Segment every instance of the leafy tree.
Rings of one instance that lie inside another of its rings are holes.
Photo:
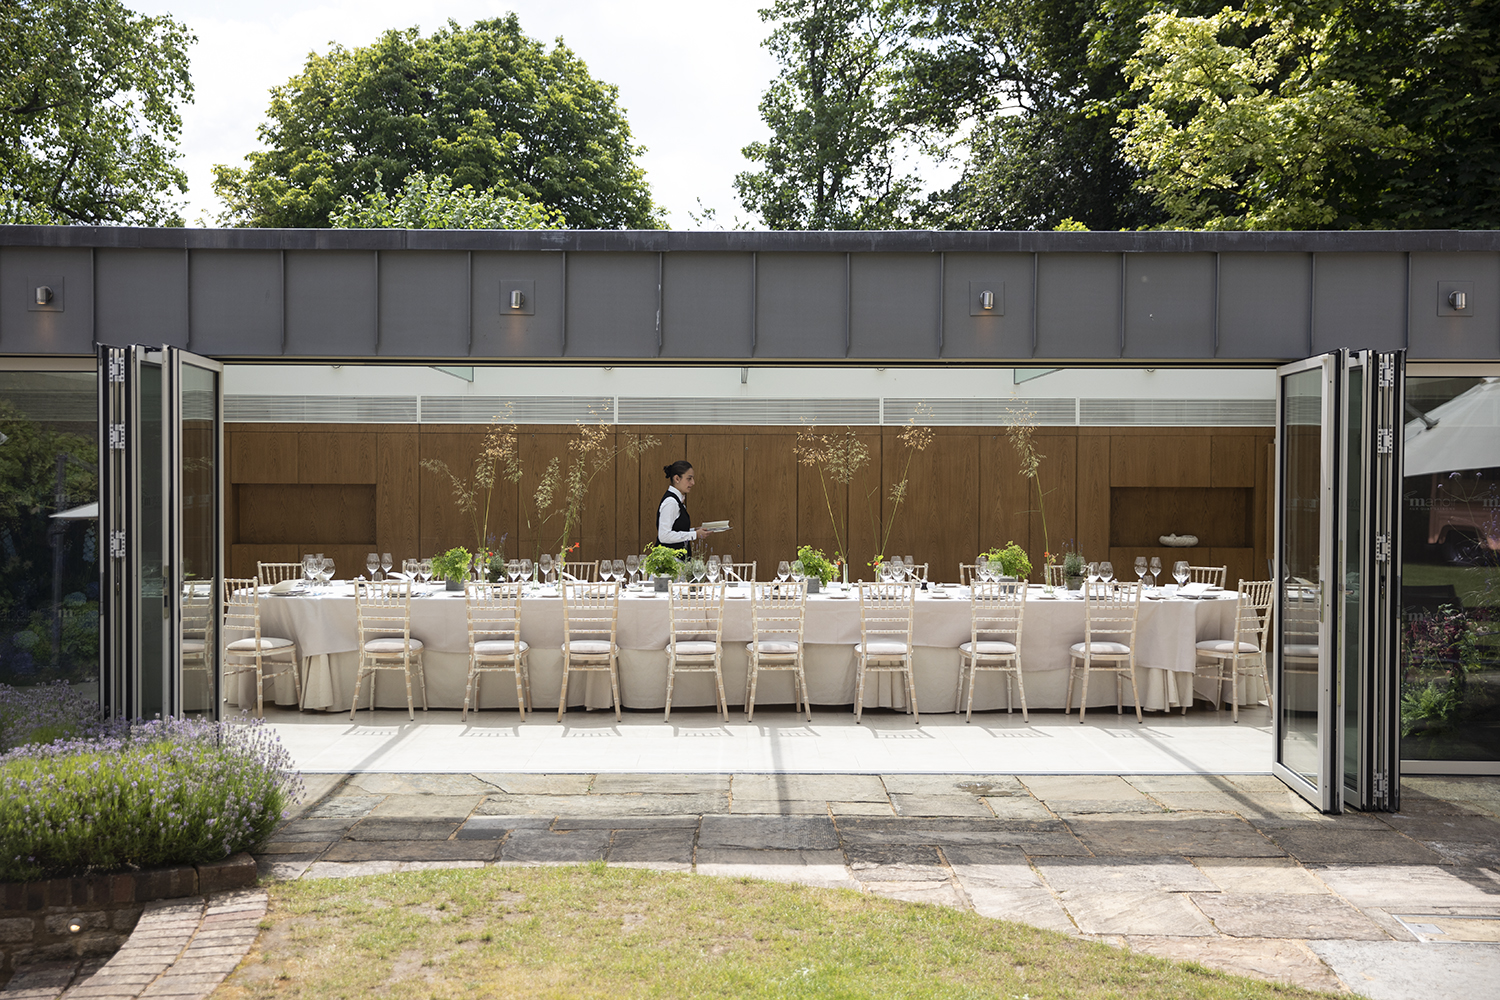
[[[1169,227],[1212,229],[1313,229],[1327,227],[1346,215],[1341,181],[1357,174],[1368,160],[1407,156],[1412,144],[1406,129],[1388,124],[1380,108],[1353,82],[1327,77],[1327,41],[1334,24],[1324,19],[1305,22],[1275,14],[1238,12],[1227,8],[1209,17],[1185,17],[1175,13],[1149,14],[1141,47],[1124,69],[1133,89],[1147,92],[1140,106],[1125,111],[1124,157],[1144,172],[1140,187],[1153,194],[1166,213]],[[1244,36],[1246,28],[1268,29],[1238,46],[1221,40],[1225,32]]]
[[[918,188],[917,177],[901,173],[899,123],[890,104],[896,77],[896,55],[908,36],[899,8],[877,0],[778,0],[760,13],[763,20],[780,22],[764,43],[783,66],[760,103],[761,116],[774,133],[770,140],[744,146],[743,154],[763,167],[738,174],[734,183],[742,205],[772,229],[838,230],[904,228]]]
[[[518,18],[512,14],[462,28],[453,21],[426,39],[414,29],[386,32],[371,46],[351,50],[336,45],[325,54],[310,54],[301,73],[273,91],[268,121],[258,129],[266,149],[248,154],[246,167],[215,166],[215,190],[228,206],[221,220],[229,224],[278,227],[325,227],[346,195],[358,199],[379,189],[394,198],[412,172],[449,177],[455,186],[527,200],[561,213],[574,228],[652,228],[660,225],[631,134],[614,86],[599,82],[560,40],[550,50],[522,33]]]
[[[394,198],[380,187],[359,199],[347,194],[329,216],[332,228],[468,229],[554,230],[566,228],[566,222],[561,213],[520,197],[510,197],[498,191],[477,192],[467,186],[454,190],[450,179],[440,175],[431,177],[419,171],[407,175],[402,187]]]
[[[172,192],[186,192],[186,174],[176,165],[181,121],[178,104],[192,100],[187,49],[197,38],[170,16],[150,17],[133,12],[115,0],[8,0],[0,4],[0,190],[0,222],[182,225],[178,204],[171,203]]]

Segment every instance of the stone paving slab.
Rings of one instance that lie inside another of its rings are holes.
[[[1195,857],[1191,859],[1221,892],[1232,893],[1325,894],[1330,891],[1326,884],[1292,859],[1278,858],[1235,858]]]
[[[470,815],[485,797],[484,795],[447,795],[391,794],[370,811],[370,816],[385,819],[421,819],[461,821]]]
[[[1333,827],[1317,828],[1301,826],[1290,828],[1267,830],[1266,835],[1288,854],[1307,864],[1334,864],[1345,863],[1395,865],[1433,865],[1443,860],[1439,854],[1419,842],[1390,829],[1366,830]]]
[[[1318,956],[1302,941],[1271,938],[1257,939],[1129,935],[1124,938],[1124,943],[1130,950],[1178,961],[1191,961],[1234,974],[1333,992],[1344,992],[1344,986]]]
[[[606,830],[587,830],[556,833],[547,830],[524,829],[514,831],[500,847],[499,861],[527,864],[577,864],[604,859],[610,843],[610,833]]]
[[[329,849],[321,858],[326,861],[395,861],[414,860],[427,861],[450,860],[492,860],[495,856],[497,844],[491,841],[426,841],[344,841]]]
[[[1132,855],[1157,856],[1168,853],[1184,856],[1211,855],[1242,857],[1281,856],[1284,852],[1241,818],[1214,813],[1171,813],[1155,815],[1088,816],[1069,820],[1069,827],[1095,855]]]
[[[765,817],[705,816],[700,827],[699,848],[729,848],[795,850],[825,850],[839,847],[839,838],[831,819],[816,817]]]
[[[1070,891],[1105,891],[1147,889],[1165,893],[1182,892],[1213,892],[1217,888],[1204,873],[1184,857],[1137,857],[1124,861],[1118,858],[1045,859],[1037,862],[1036,868],[1052,889],[1065,894]]]
[[[649,830],[631,829],[614,831],[605,858],[609,864],[633,867],[648,867],[653,869],[687,871],[691,870],[694,858],[694,845],[696,830],[692,828],[670,828],[661,830]]]
[[[594,794],[621,793],[636,793],[649,795],[666,794],[727,794],[730,790],[731,775],[725,774],[624,774],[609,773],[597,775],[590,790]]]
[[[1332,895],[1248,893],[1226,894],[1194,894],[1190,898],[1221,933],[1233,937],[1285,937],[1303,939],[1389,940],[1390,936],[1358,910]]]
[[[1398,866],[1331,865],[1315,867],[1311,872],[1354,905],[1402,908],[1418,908],[1435,905],[1448,906],[1472,905],[1494,907],[1500,913],[1500,877],[1488,869],[1459,869],[1428,865]]]
[[[888,800],[888,792],[880,777],[873,775],[771,774],[734,775],[731,791],[736,800],[741,799],[824,801],[859,801],[884,802]]]
[[[1500,946],[1456,943],[1437,946],[1413,942],[1309,941],[1309,948],[1327,964],[1338,978],[1371,1000],[1474,1000],[1494,995],[1496,982],[1500,980]]]
[[[486,797],[475,809],[475,814],[516,815],[623,816],[636,815],[667,815],[722,813],[728,812],[728,795],[721,793],[710,793],[671,795],[607,794],[541,795],[529,794],[494,794]]]
[[[836,850],[799,850],[779,851],[718,848],[704,849],[700,847],[697,853],[696,871],[702,875],[739,878],[754,878],[782,882],[793,882],[817,887],[859,889],[859,883],[850,876],[841,852]]]
[[[1185,895],[1144,890],[1101,891],[1095,890],[1078,890],[1064,894],[1061,903],[1081,931],[1088,934],[1137,934],[1206,937],[1216,936],[1215,929]]]
[[[518,829],[547,829],[553,825],[553,818],[542,816],[471,816],[455,831],[454,838],[458,840],[499,840],[506,836],[510,831]]]
[[[925,794],[891,793],[890,798],[891,804],[898,815],[912,817],[976,817],[989,818],[994,815],[981,798],[960,794]]]

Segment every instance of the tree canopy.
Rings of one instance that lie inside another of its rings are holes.
[[[182,225],[179,204],[171,199],[187,190],[187,176],[177,165],[181,120],[179,105],[192,99],[187,50],[197,38],[170,16],[150,17],[133,12],[116,0],[15,0],[0,3],[0,222],[159,225]]]
[[[427,38],[414,29],[386,32],[371,46],[310,54],[301,73],[273,90],[267,121],[258,128],[265,149],[248,154],[246,167],[215,166],[215,189],[228,207],[221,220],[228,224],[275,227],[326,227],[345,197],[360,199],[378,190],[394,199],[411,173],[448,177],[454,186],[533,203],[561,213],[572,228],[655,228],[660,217],[636,159],[644,149],[635,145],[615,87],[592,78],[583,62],[559,41],[550,49],[523,34],[516,15],[460,26],[453,21]]]
[[[332,228],[470,229],[553,230],[566,228],[566,222],[561,213],[521,198],[509,197],[494,191],[477,192],[468,186],[455,190],[450,179],[444,176],[430,177],[419,171],[407,175],[400,191],[393,198],[380,187],[359,199],[347,194],[329,216]]]

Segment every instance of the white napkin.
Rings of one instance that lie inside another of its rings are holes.
[[[391,571],[386,574],[388,579],[400,581],[408,581],[409,577],[405,573]]]
[[[282,595],[293,592],[296,589],[297,581],[291,580],[284,580],[273,585],[269,590],[270,594]]]
[[[1200,597],[1205,595],[1209,590],[1209,584],[1200,582],[1198,583],[1192,583],[1181,586],[1178,591],[1178,596],[1189,597]]]

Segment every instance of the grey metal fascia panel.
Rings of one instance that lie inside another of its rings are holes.
[[[1489,358],[1500,356],[1500,254],[1466,253],[1412,253],[1410,260],[1409,324],[1411,344],[1407,360]],[[1439,283],[1455,281],[1473,282],[1473,288],[1466,311],[1471,315],[1455,315],[1450,309],[1439,309],[1447,301],[1439,293]]]
[[[667,253],[663,260],[662,357],[686,359],[705,358],[743,358],[749,355],[752,341],[753,297],[752,260],[750,253]]]
[[[874,253],[850,254],[850,357],[882,359],[896,357],[912,359],[936,359],[938,355],[938,325],[941,297],[938,254]]]
[[[1034,255],[1026,253],[978,254],[974,253],[948,253],[944,260],[944,335],[943,358],[1028,361],[1032,356],[1032,337],[1034,321],[1033,284]],[[1003,289],[1003,314],[971,316],[969,296],[971,282],[988,286],[999,295]]]
[[[276,357],[282,354],[282,254],[277,251],[225,251],[195,250],[191,253],[189,308],[194,352],[217,357]],[[123,343],[150,343],[137,338]]]
[[[95,251],[97,318],[96,340],[102,344],[121,346],[136,344],[163,344],[185,349],[193,349],[189,342],[189,283],[190,253],[184,250],[129,250],[102,248]]]
[[[659,259],[655,253],[617,253],[591,252],[567,254],[565,356],[589,358],[655,358],[658,354],[657,326]]]
[[[435,250],[667,252],[814,252],[837,253],[888,252],[1072,253],[1389,252],[1500,252],[1500,231],[1422,231],[1212,232],[1186,231],[1115,232],[952,232],[948,231],[826,232],[527,231],[195,229],[65,226],[0,226],[0,246],[131,247],[167,249],[364,250],[430,249]]]
[[[69,249],[0,246],[0,352],[7,354],[94,354],[94,295],[93,250],[86,248]],[[34,279],[62,279],[62,308],[43,311],[32,310],[29,306],[35,297]]]
[[[844,358],[846,260],[842,253],[765,253],[758,256],[756,309],[757,319],[757,360],[781,359]]]
[[[473,340],[470,357],[476,360],[554,359],[562,355],[563,333],[565,255],[559,252],[476,252],[472,256],[472,305]],[[534,283],[535,303],[531,314],[516,315],[502,306],[500,286],[501,281],[525,281]]]
[[[1276,359],[1304,357],[1310,355],[1311,255],[1304,253],[1236,253],[1223,253],[1219,258],[1218,353],[1220,359]]]
[[[379,354],[383,357],[463,357],[469,354],[469,256],[466,252],[446,251],[395,251],[381,253],[379,294],[380,330]]]
[[[1119,254],[1043,254],[1038,257],[1037,296],[1037,357],[1052,359],[1111,359],[1121,357],[1121,279],[1122,262]]]
[[[1215,303],[1215,259],[1213,254],[1153,254],[1131,253],[1125,255],[1124,310],[1125,330],[1123,356],[1130,358],[1213,357]]]
[[[316,358],[374,356],[378,353],[377,277],[378,257],[374,252],[360,250],[286,251],[285,274],[286,355]]]
[[[1315,262],[1313,296],[1313,331],[1310,355],[1317,355],[1340,347],[1388,351],[1406,348],[1407,290],[1407,262],[1404,253],[1318,253]]]

